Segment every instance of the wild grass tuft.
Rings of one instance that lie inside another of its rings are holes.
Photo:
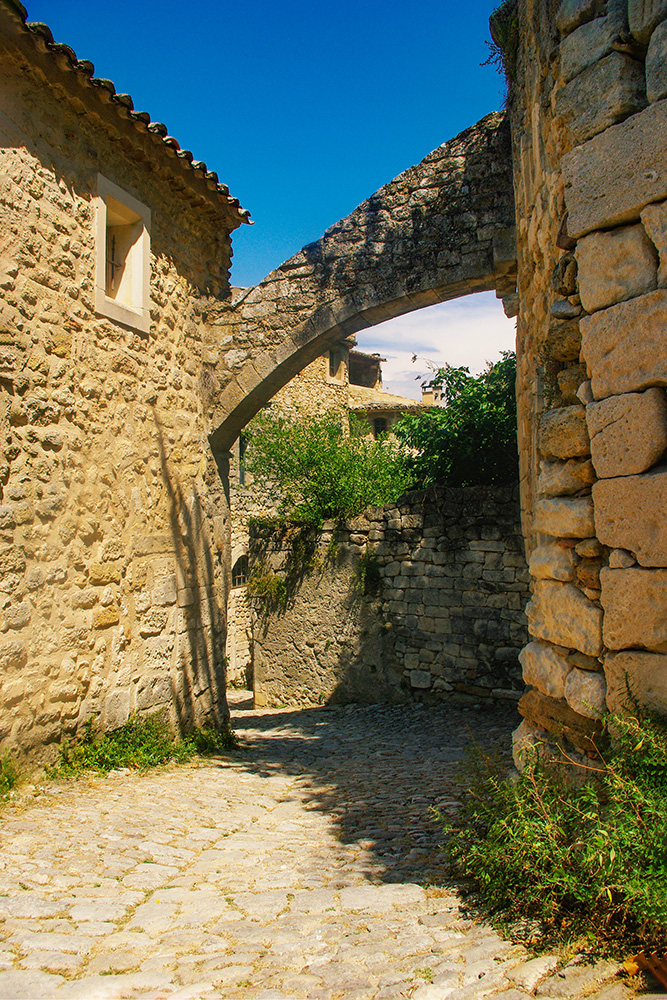
[[[122,726],[112,732],[101,734],[95,731],[93,719],[87,723],[83,735],[75,741],[66,740],[61,743],[59,764],[52,770],[54,775],[69,776],[92,770],[106,774],[111,770],[124,768],[142,769],[172,762],[184,762],[198,754],[211,755],[230,751],[238,745],[235,737],[229,726],[216,730],[209,728],[194,728],[182,738],[175,737],[164,714],[158,713],[147,717],[135,716]]]
[[[503,922],[512,924],[529,918],[539,920],[546,934],[571,939],[585,937],[592,941],[664,948],[667,940],[667,731],[664,719],[613,717],[607,720],[612,737],[603,753],[601,770],[572,777],[562,766],[533,755],[519,777],[507,778],[490,760],[470,791],[456,820],[446,824],[448,839],[444,849],[462,875],[473,880],[490,909]]]

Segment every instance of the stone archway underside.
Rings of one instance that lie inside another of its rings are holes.
[[[515,222],[509,125],[504,113],[493,113],[444,144],[384,186],[346,217],[250,289],[237,289],[230,305],[209,318],[215,383],[209,414],[210,442],[216,452],[227,450],[245,425],[276,392],[326,348],[352,333],[416,309],[479,291],[494,289],[500,297],[515,291]],[[231,346],[220,360],[217,349]]]

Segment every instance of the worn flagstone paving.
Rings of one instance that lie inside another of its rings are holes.
[[[506,750],[515,716],[441,708],[358,706],[291,711],[249,710],[238,697],[233,722],[247,750],[235,756],[145,773],[113,773],[110,777],[44,786],[24,793],[0,812],[0,998],[84,998],[90,1000],[185,998],[357,1000],[476,1000],[487,997],[620,1000],[631,995],[612,962],[556,968],[556,957],[533,959],[473,916],[449,884],[438,847],[439,828],[429,808],[454,809],[461,780],[456,768],[472,735],[484,747]]]

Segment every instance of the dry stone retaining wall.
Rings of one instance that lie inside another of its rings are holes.
[[[528,594],[528,577],[519,525],[517,490],[482,488],[436,488],[406,494],[395,508],[373,508],[340,529],[328,524],[319,538],[295,529],[280,534],[270,527],[255,526],[250,537],[255,576],[273,572],[287,584],[286,606],[254,598],[253,659],[256,704],[306,704],[321,701],[369,701],[442,700],[488,702],[494,699],[516,703],[523,688],[517,656],[526,638],[524,607]]]

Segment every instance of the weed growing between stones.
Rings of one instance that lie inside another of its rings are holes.
[[[248,583],[248,592],[249,596],[261,599],[264,603],[267,610],[272,611],[284,609],[287,603],[287,587],[284,579],[276,573],[268,564],[261,563],[253,567]]]
[[[363,596],[378,594],[381,589],[382,583],[382,578],[379,563],[375,554],[367,550],[360,556],[355,575],[355,582],[358,589]]]
[[[583,935],[595,943],[664,948],[667,937],[667,725],[664,719],[615,717],[606,720],[613,737],[604,751],[600,770],[576,775],[577,780],[559,764],[534,755],[528,760],[521,776],[505,777],[500,766],[488,760],[479,762],[482,768],[455,821],[444,823],[448,836],[444,849],[461,874],[474,881],[492,914],[510,926],[530,918],[541,921],[545,936],[572,940]]]
[[[0,757],[0,798],[4,798],[17,785],[19,778],[18,770],[14,762],[9,757]]]
[[[492,39],[492,43],[486,43],[490,51],[486,64],[491,64],[502,70],[508,82],[516,79],[516,71],[519,42],[518,5],[516,0],[505,0],[494,10],[489,19],[489,26]]]
[[[237,747],[237,740],[229,727],[218,730],[206,727],[193,729],[182,738],[175,737],[163,712],[145,717],[134,716],[125,724],[112,732],[101,734],[95,732],[93,719],[87,722],[83,736],[75,741],[64,740],[59,749],[60,760],[58,765],[52,769],[50,776],[73,776],[89,770],[95,770],[106,774],[112,770],[122,768],[142,769],[172,762],[184,762],[197,755],[213,755],[227,752]]]

